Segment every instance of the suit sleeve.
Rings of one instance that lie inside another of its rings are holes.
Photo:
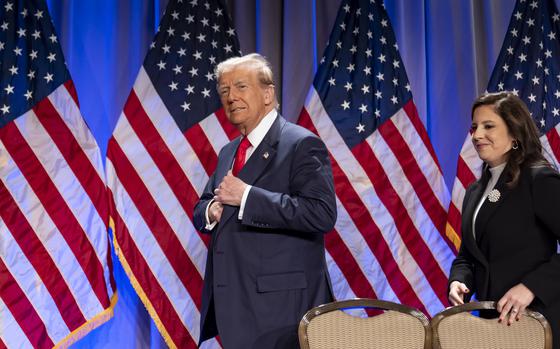
[[[473,279],[474,269],[471,256],[469,252],[462,243],[459,252],[452,264],[449,278],[447,294],[449,294],[449,290],[450,284],[454,281],[458,281],[464,283],[470,290],[474,290],[474,284]],[[469,298],[475,292],[471,291],[467,296]]]
[[[249,226],[274,229],[283,229],[315,233],[325,233],[333,229],[336,219],[336,203],[332,171],[327,149],[321,140],[313,136],[304,137],[296,146],[292,158],[290,176],[290,193],[284,193],[272,192],[256,186],[252,187],[248,195],[244,213],[242,223]]]
[[[557,210],[560,206],[560,175],[548,171],[544,174],[538,174],[533,183],[533,202],[535,213],[538,219],[551,234],[551,250],[554,251],[549,259],[523,278],[522,283],[528,287],[545,305],[552,303],[560,299],[560,255],[557,251],[557,245],[560,238],[560,217]]]
[[[450,272],[447,293],[449,295],[449,286],[454,281],[458,281],[463,283],[472,291],[466,295],[468,301],[473,293],[474,287],[474,283],[473,279],[474,271],[473,258],[463,242],[461,245],[458,254],[452,264]],[[464,198],[462,212],[465,212],[465,208],[470,196],[471,188],[468,188]],[[462,220],[471,219],[473,218],[462,216]]]
[[[214,196],[214,189],[217,188],[215,175],[216,175],[215,171],[209,179],[207,184],[199,200],[195,206],[193,216],[193,221],[195,229],[202,233],[212,233],[216,229],[218,225],[215,225],[212,230],[206,230],[206,208]]]

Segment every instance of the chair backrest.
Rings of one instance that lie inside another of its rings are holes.
[[[431,321],[433,349],[544,349],[552,349],[552,336],[550,326],[542,314],[534,311],[527,310],[520,315],[520,320],[515,322],[510,326],[498,322],[497,318],[493,319],[485,319],[471,314],[472,311],[496,309],[496,302],[473,302],[462,305],[448,308],[435,316]]]
[[[301,349],[333,349],[337,348],[352,349],[426,349],[430,348],[431,338],[431,332],[429,328],[429,321],[423,313],[416,309],[392,302],[370,299],[353,299],[325,304],[312,309],[306,313],[300,322],[299,329],[299,338]],[[350,315],[342,310],[359,309],[376,309],[383,312],[378,315],[363,317]]]

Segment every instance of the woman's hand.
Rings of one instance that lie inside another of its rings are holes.
[[[502,322],[507,319],[507,324],[511,325],[514,320],[519,320],[519,314],[522,313],[535,297],[534,293],[521,283],[507,291],[497,304],[497,311],[500,313],[499,322]]]
[[[453,281],[450,285],[450,289],[449,293],[448,298],[450,302],[453,306],[460,305],[464,304],[464,295],[470,292],[470,291],[465,284],[458,281]]]

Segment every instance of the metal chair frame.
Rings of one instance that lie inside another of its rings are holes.
[[[356,299],[337,301],[321,305],[310,310],[305,314],[300,322],[298,332],[301,349],[310,349],[309,340],[307,333],[307,329],[310,322],[316,317],[329,312],[339,310],[350,309],[355,308],[387,310],[395,311],[409,315],[420,321],[424,328],[424,349],[428,349],[431,348],[431,333],[429,320],[422,312],[417,309],[404,305],[388,301],[363,298],[356,298]]]
[[[480,310],[496,310],[496,302],[492,301],[480,301],[478,302],[472,302],[461,305],[448,308],[439,313],[433,317],[430,323],[433,343],[433,349],[441,349],[441,345],[439,339],[439,325],[442,320],[446,318],[459,313],[469,312]],[[538,312],[526,309],[521,315],[530,317],[538,321],[542,326],[544,330],[544,349],[552,349],[552,334],[550,325],[544,316]]]

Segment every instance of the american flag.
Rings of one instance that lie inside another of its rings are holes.
[[[343,0],[329,42],[298,122],[318,134],[329,148],[335,180],[338,215],[335,231],[326,236],[327,258],[336,298],[368,297],[400,302],[417,308],[432,315],[440,311],[447,303],[446,289],[449,266],[455,254],[445,237],[446,208],[449,203],[449,195],[436,157],[413,101],[411,90],[390,22],[382,2],[370,0]]]
[[[169,2],[157,34],[153,42],[126,103],[108,147],[107,169],[108,185],[112,194],[111,216],[115,225],[115,249],[134,287],[168,345],[173,348],[195,348],[199,338],[200,304],[208,241],[195,230],[192,223],[194,207],[217,163],[217,155],[220,149],[239,134],[226,119],[217,94],[214,70],[216,64],[240,52],[235,32],[222,1],[178,1]],[[219,347],[217,340],[206,341],[207,347]]]
[[[541,134],[540,138],[547,158],[558,167],[560,156],[560,85],[560,16],[553,0],[517,0],[502,47],[487,88],[487,92],[511,91],[526,103]],[[467,135],[458,160],[457,173],[453,188],[452,201],[450,205],[447,229],[449,235],[454,237],[458,248],[460,241],[461,209],[466,187],[480,176],[482,164],[471,141],[471,137]]]
[[[80,113],[76,93],[45,3],[40,0],[3,1],[0,10],[0,282],[0,348],[47,348],[68,346],[111,317],[116,296],[113,291],[107,230],[108,216],[107,194],[99,149]]]

